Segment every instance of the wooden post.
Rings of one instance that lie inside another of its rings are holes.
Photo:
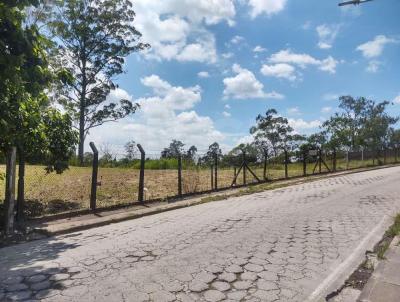
[[[247,184],[246,173],[247,166],[246,161],[246,154],[244,150],[243,153],[243,185],[246,185]]]
[[[284,151],[285,161],[284,159],[285,171],[285,178],[288,178],[288,153],[286,149]]]
[[[95,210],[96,208],[97,194],[98,174],[98,151],[94,143],[92,142],[91,141],[89,145],[93,152],[92,172],[91,194],[90,197],[90,208],[91,210]]]
[[[140,170],[139,177],[139,186],[138,197],[138,201],[142,203],[144,202],[144,183],[145,157],[145,152],[141,145],[139,144],[137,144],[137,146],[141,154]]]
[[[322,171],[322,151],[320,148],[318,151],[319,153],[318,158],[319,156],[318,161],[319,173],[323,172]]]
[[[303,175],[304,177],[307,176],[307,152],[305,149],[303,152]]]
[[[263,175],[264,181],[268,180],[267,179],[267,166],[268,156],[268,152],[266,149],[264,152],[264,160]]]
[[[15,194],[15,190],[16,168],[16,147],[12,147],[9,151],[7,155],[6,170],[6,179],[4,213],[4,230],[6,235],[11,235],[14,231],[14,216]]]
[[[386,164],[387,154],[386,149],[385,147],[383,151],[384,153],[384,166]]]
[[[334,147],[333,152],[333,172],[336,172],[337,169],[336,165],[337,161],[337,157],[336,150]]]
[[[216,153],[214,157],[214,189],[217,190],[218,188],[218,154]]]
[[[180,153],[178,156],[178,196],[181,197],[182,195],[182,157]]]
[[[237,175],[236,177],[237,171],[237,169],[235,165],[234,167],[234,183],[232,184],[236,185],[236,181]]]
[[[214,188],[214,176],[213,165],[210,166],[211,180],[211,190],[215,189]]]
[[[24,179],[25,175],[25,156],[24,151],[22,147],[20,147],[19,150],[19,156],[18,175],[18,179],[17,200],[17,222],[23,222],[24,220],[25,197],[24,193],[25,185]]]

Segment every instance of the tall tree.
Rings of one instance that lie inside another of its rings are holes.
[[[201,162],[209,164],[214,163],[215,157],[216,155],[220,160],[222,157],[222,151],[218,143],[216,141],[209,146],[208,150],[205,155],[201,158]]]
[[[283,117],[278,115],[276,109],[268,109],[264,116],[259,114],[256,118],[256,125],[250,129],[250,133],[254,135],[256,143],[259,145],[267,146],[271,146],[274,154],[274,156],[278,156],[281,151],[284,150],[290,151],[298,147],[299,142],[301,142],[305,138],[302,136],[294,133],[294,129],[290,126],[288,120]]]
[[[136,111],[138,105],[126,99],[115,100],[107,99],[111,91],[117,88],[115,77],[123,72],[125,57],[132,53],[146,49],[150,45],[140,42],[141,34],[132,24],[136,16],[130,0],[57,0],[58,7],[51,10],[52,16],[49,29],[55,35],[59,48],[58,63],[68,68],[74,79],[71,85],[65,86],[58,90],[58,95],[62,97],[61,102],[67,110],[73,114],[79,131],[79,146],[78,155],[82,164],[84,151],[84,142],[89,130],[105,123],[118,120]]]
[[[181,141],[173,139],[169,146],[170,147],[165,148],[161,153],[161,157],[164,158],[176,158],[184,153],[183,146],[184,148],[184,143],[181,142]]]
[[[350,96],[343,96],[339,98],[340,102],[339,107],[340,111],[335,113],[330,119],[323,123],[323,127],[328,135],[331,145],[335,147],[341,147],[350,150],[357,150],[361,148],[370,148],[376,150],[384,147],[388,140],[390,126],[396,123],[398,119],[387,114],[386,109],[390,103],[385,101],[377,103],[364,97],[354,98]]]
[[[132,140],[128,142],[127,142],[124,147],[125,148],[126,158],[127,160],[132,161],[134,159],[138,149],[137,150],[136,142]]]

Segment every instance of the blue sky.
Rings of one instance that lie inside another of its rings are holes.
[[[147,53],[129,55],[125,67],[126,73],[116,79],[120,88],[108,97],[113,100],[123,97],[141,103],[141,109],[135,114],[119,122],[106,125],[92,131],[88,139],[101,144],[108,143],[118,152],[122,151],[124,143],[130,140],[138,141],[149,151],[159,151],[173,139],[180,139],[188,146],[195,144],[201,151],[214,141],[218,141],[225,150],[250,139],[248,130],[254,123],[256,116],[270,108],[275,108],[288,119],[298,133],[312,133],[337,107],[339,95],[365,96],[377,100],[387,100],[396,102],[389,110],[394,114],[400,114],[400,17],[400,0],[376,0],[359,6],[337,7],[338,0],[168,0],[137,0],[132,2],[137,15],[135,25],[143,34],[142,40],[151,44],[152,48]]]

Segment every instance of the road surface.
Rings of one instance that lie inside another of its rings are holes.
[[[328,289],[351,272],[358,263],[367,246],[376,242],[390,222],[390,217],[400,210],[400,167],[395,167],[336,177],[275,190],[200,205],[88,230],[0,249],[0,301],[19,299],[51,301],[278,301],[310,301],[327,294]]]

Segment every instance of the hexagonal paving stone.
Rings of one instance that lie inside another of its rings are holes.
[[[236,275],[233,273],[225,273],[227,272],[220,274],[218,277],[218,279],[224,281],[228,282],[232,282],[236,280]]]
[[[249,289],[252,285],[252,282],[248,281],[236,281],[233,285],[236,289],[243,290]]]
[[[204,293],[204,297],[206,301],[215,302],[223,300],[225,298],[225,294],[217,290],[209,290]]]
[[[225,271],[229,273],[239,273],[243,272],[243,268],[241,266],[234,264],[232,265],[231,265],[225,268]]]
[[[216,290],[221,291],[226,291],[230,289],[231,287],[229,283],[228,282],[216,281],[212,283],[212,285]]]

